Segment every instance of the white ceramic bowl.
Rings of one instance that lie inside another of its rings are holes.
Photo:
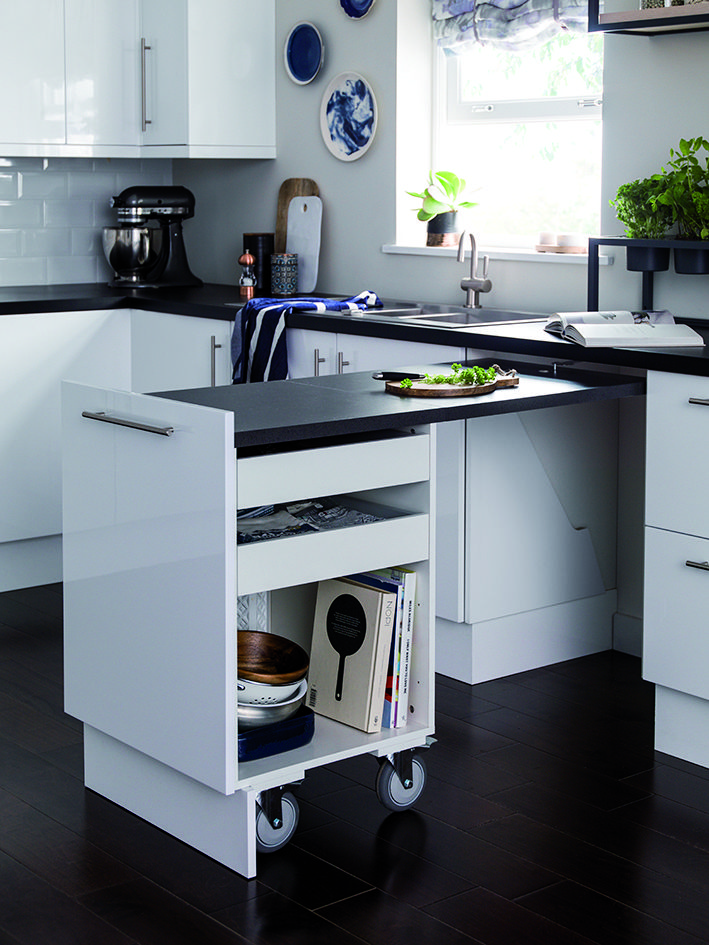
[[[251,729],[286,720],[296,713],[303,704],[305,700],[307,689],[307,680],[303,679],[299,682],[297,692],[288,699],[280,703],[252,704],[238,703],[237,708],[238,725],[240,729]]]
[[[264,704],[280,704],[287,700],[296,693],[300,686],[302,680],[278,685],[237,678],[237,697],[239,703],[255,705]]]

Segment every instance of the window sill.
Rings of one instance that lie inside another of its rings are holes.
[[[569,265],[588,265],[588,254],[541,253],[527,248],[514,249],[510,248],[478,248],[479,255],[488,255],[491,260],[498,260],[516,262],[547,263]],[[380,251],[385,254],[427,256],[443,258],[448,257],[455,258],[457,254],[457,247],[447,247],[407,246],[393,244],[383,244]],[[614,255],[599,254],[599,265],[604,266],[613,265]]]

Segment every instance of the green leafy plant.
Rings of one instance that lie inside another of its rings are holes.
[[[422,200],[422,205],[417,214],[418,220],[425,222],[442,213],[453,212],[474,207],[476,203],[461,199],[466,186],[466,181],[450,171],[442,171],[436,172],[430,171],[427,185],[422,192],[407,191],[408,194]]]
[[[464,367],[460,364],[456,363],[451,365],[452,374],[437,374],[433,375],[425,374],[424,383],[431,384],[448,384],[466,386],[476,386],[496,381],[496,369],[492,366],[486,369],[478,365],[474,365],[470,367]]]
[[[654,175],[653,179],[661,189],[653,200],[654,207],[670,210],[680,238],[702,240],[709,239],[709,141],[701,137],[680,140],[678,150],[670,149],[669,170],[662,168],[662,173]],[[702,161],[699,156],[701,151],[706,152]]]
[[[659,174],[652,177],[623,184],[619,187],[614,199],[610,200],[610,205],[614,208],[617,218],[625,226],[625,235],[630,238],[643,239],[658,239],[664,237],[671,227],[674,219],[672,208],[660,200],[665,190],[665,185]]]

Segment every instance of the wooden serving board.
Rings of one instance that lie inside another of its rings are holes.
[[[479,385],[430,384],[421,381],[412,381],[412,387],[401,387],[401,381],[387,381],[384,388],[389,392],[404,396],[421,397],[451,397],[474,396],[490,393],[494,391],[498,385],[497,381]]]
[[[292,178],[284,181],[280,187],[278,196],[274,250],[277,254],[286,252],[288,209],[292,198],[298,196],[319,196],[319,188],[314,180],[306,178]]]
[[[496,380],[487,384],[477,385],[430,384],[420,380],[412,380],[412,386],[402,388],[400,379],[396,381],[388,380],[385,385],[386,391],[404,396],[423,397],[450,397],[475,396],[490,393],[498,388],[515,387],[519,385],[519,375],[515,369],[503,370],[497,365],[493,365],[497,373]]]

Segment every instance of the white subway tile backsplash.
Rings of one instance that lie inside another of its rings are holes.
[[[101,228],[116,223],[115,213],[110,207],[110,198],[129,186],[151,184],[168,185],[172,183],[172,162],[166,159],[10,158],[0,157],[0,285],[33,285],[108,281],[111,274],[102,251]]]

